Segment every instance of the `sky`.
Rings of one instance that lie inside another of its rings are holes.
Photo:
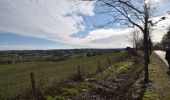
[[[107,15],[101,15],[96,12],[102,9],[97,6],[95,2],[75,2],[75,0],[0,0],[0,50],[24,50],[29,49],[27,50],[44,49],[62,49],[85,48],[124,48],[132,45],[128,41],[127,37],[134,29],[122,26],[118,23],[107,27],[95,27],[106,23],[107,21],[112,19]],[[152,2],[156,8],[155,14],[158,15],[152,18],[155,21],[159,20],[162,16],[166,16],[167,20],[161,22],[155,27],[153,27],[152,38],[154,42],[159,42],[164,34],[167,32],[167,29],[170,25],[170,16],[166,13],[170,8],[170,4],[169,0],[148,0],[145,2]]]

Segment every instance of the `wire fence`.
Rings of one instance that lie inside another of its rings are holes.
[[[34,90],[36,88],[41,91],[47,87],[51,85],[55,82],[62,81],[62,79],[68,78],[69,76],[74,74],[78,72],[77,68],[78,68],[79,65],[79,69],[81,72],[82,73],[87,76],[93,74],[95,74],[99,69],[102,70],[106,69],[111,66],[112,66],[116,63],[127,59],[128,55],[128,54],[124,52],[122,52],[115,54],[111,55],[109,54],[95,57],[95,58],[87,60],[81,63],[76,63],[69,66],[73,66],[74,67],[69,67],[61,71],[64,71],[62,72],[58,71],[52,67],[49,69],[50,68],[47,63],[43,66],[48,66],[47,70],[46,67],[42,67],[42,69],[39,69],[39,71],[32,72],[31,77],[30,76],[30,72],[28,71],[26,71],[26,73],[21,74],[20,75],[18,71],[18,75],[14,76],[10,75],[10,72],[8,78],[4,77],[6,78],[0,80],[0,99],[11,99],[17,96],[17,95],[21,95],[25,92]],[[58,68],[58,70],[63,68],[61,67],[56,67]],[[60,65],[60,62],[59,63]]]

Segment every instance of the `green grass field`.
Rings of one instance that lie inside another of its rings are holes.
[[[112,53],[98,56],[88,57],[77,59],[68,60],[64,61],[56,62],[27,62],[16,64],[0,65],[0,98],[4,98],[9,97],[7,98],[13,97],[25,91],[26,90],[31,89],[30,74],[30,72],[34,72],[37,85],[38,86],[42,88],[45,86],[51,85],[53,82],[60,81],[67,78],[71,75],[77,72],[77,66],[80,65],[80,70],[87,75],[95,73],[98,65],[97,61],[100,59],[100,63],[103,68],[107,66],[108,64],[107,56],[110,58],[112,65],[115,61],[116,63],[117,58],[125,55],[126,54],[122,52],[118,52],[116,53]]]

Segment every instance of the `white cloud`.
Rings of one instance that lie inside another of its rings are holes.
[[[71,6],[76,6],[76,9],[75,10],[79,12],[85,14],[83,15],[87,15],[91,16],[95,15],[94,10],[94,8],[93,3],[95,3],[91,1],[87,1],[73,0],[76,2],[72,4],[74,5]]]
[[[133,31],[133,28],[128,28],[124,29],[100,29],[89,32],[89,35],[87,36],[83,39],[83,43],[87,43],[85,44],[91,47],[107,48],[116,47],[122,47],[131,46],[131,44],[129,43],[127,38],[129,34]],[[153,27],[152,36],[152,40],[155,42],[160,42],[162,38],[163,35],[167,33],[167,28],[170,27],[170,15],[166,14],[165,15],[153,18],[151,19],[155,22],[158,21],[158,22],[157,26]],[[166,17],[166,20],[160,21],[159,21],[162,17]]]
[[[95,14],[94,13],[93,2],[86,3],[82,3],[80,8],[79,6],[81,5],[75,6],[74,1],[68,0],[15,0],[17,1],[11,0],[1,0],[0,3],[0,32],[9,32],[18,34],[23,35],[41,38],[52,40],[55,40],[68,41],[69,36],[74,33],[84,30],[85,27],[84,22],[82,17],[77,14],[80,13],[87,16],[91,16]]]
[[[133,28],[129,28],[125,29],[100,29],[94,30],[90,32],[89,33],[87,36],[82,39],[78,40],[80,44],[85,45],[91,48],[95,47],[98,48],[112,48],[125,47],[130,45],[127,41],[127,35],[132,32]]]
[[[132,28],[123,29],[97,29],[89,32],[87,36],[83,38],[74,37],[70,36],[74,33],[76,33],[85,29],[84,20],[82,16],[80,16],[80,14],[88,16],[92,16],[95,15],[94,12],[94,7],[93,2],[74,2],[74,0],[14,0],[0,0],[0,32],[7,32],[28,36],[41,38],[56,41],[58,41],[73,45],[80,45],[92,48],[96,47],[97,48],[108,48],[121,47],[130,46],[130,45],[127,41],[127,36],[132,30]],[[165,20],[167,21],[163,21],[157,26],[159,27],[155,27],[156,31],[153,31],[153,40],[156,41],[160,41],[162,35],[166,33],[166,27],[163,28],[160,26],[165,25],[170,25],[170,20]],[[37,48],[30,45],[10,45],[4,46],[6,45],[0,47],[0,49],[7,48],[19,48],[23,49],[32,48]],[[158,2],[163,0],[155,0],[155,2]],[[48,47],[48,46],[44,48],[56,48],[54,47]],[[41,49],[45,47],[39,47]],[[65,47],[63,46],[63,48],[67,48]],[[116,25],[120,26],[119,24]],[[157,31],[160,30],[162,31]]]
[[[88,42],[87,45],[91,47],[104,48],[124,48],[128,46],[131,46],[131,44],[129,43],[127,38],[128,34],[129,33],[126,34],[114,35],[106,38],[98,39]]]
[[[162,0],[145,0],[145,3],[157,3],[161,1],[164,1]]]
[[[89,32],[89,33],[85,38],[81,38],[71,37],[71,34],[84,30],[85,27],[83,18],[77,14],[82,14],[88,16],[93,16],[94,14],[94,9],[93,2],[85,2],[85,3],[66,0],[26,0],[28,1],[19,0],[15,1],[11,0],[2,0],[4,1],[0,1],[0,32],[8,32],[22,35],[41,38],[56,41],[58,41],[73,45],[83,45],[89,47],[103,47],[104,44],[106,48],[107,47],[113,47],[113,45],[107,46],[106,46],[104,40],[103,43],[97,43],[93,41],[97,40],[96,41],[119,35],[120,34],[126,34],[127,30],[120,31],[122,30],[120,29],[100,29]],[[33,46],[27,45],[18,45],[14,45],[9,47],[12,49],[13,48],[34,48]],[[6,46],[2,46],[0,47],[7,48]],[[43,47],[38,47],[41,48]]]
[[[158,22],[156,26],[154,27],[153,28],[152,35],[153,37],[152,38],[154,42],[160,42],[162,38],[163,35],[167,33],[168,26],[169,28],[170,26],[170,15],[166,14],[165,15],[153,18],[154,23],[155,22]],[[166,17],[166,19],[165,20],[161,20],[162,17]]]
[[[129,33],[133,30],[132,28],[128,28],[126,29],[122,30],[124,29],[100,29],[94,30],[90,32],[89,33],[83,40],[83,41],[88,42],[95,40],[102,39],[114,36],[123,35],[125,35]]]

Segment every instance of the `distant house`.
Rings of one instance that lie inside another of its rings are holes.
[[[135,54],[135,49],[130,47],[126,47],[126,49],[125,49],[128,53],[133,54]]]

